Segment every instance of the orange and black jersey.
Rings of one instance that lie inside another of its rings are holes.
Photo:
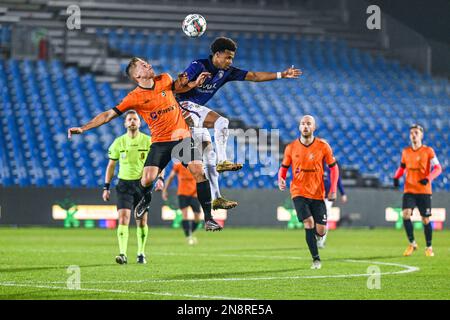
[[[406,169],[406,176],[404,188],[404,193],[421,194],[432,194],[431,182],[423,186],[419,181],[426,178],[430,173],[433,161],[437,161],[437,159],[433,148],[423,145],[415,151],[411,146],[410,146],[403,149],[402,153],[401,166],[402,168]]]
[[[178,162],[174,164],[173,169],[177,176],[178,186],[177,195],[180,195],[192,197],[197,197],[197,184],[195,179],[189,170],[181,163]]]
[[[286,147],[282,164],[283,167],[288,168],[292,165],[292,180],[290,188],[292,198],[299,196],[312,199],[323,200],[325,196],[325,189],[323,180],[324,170],[324,162],[331,167],[337,164],[331,148],[325,140],[315,137],[312,143],[307,146],[301,143],[300,139],[295,140]]]
[[[155,77],[153,87],[149,88],[137,87],[133,90],[124,98],[120,104],[113,108],[119,115],[128,110],[133,109],[140,115],[149,126],[151,133],[153,142],[160,142],[177,141],[191,136],[189,129],[182,115],[182,112],[177,101],[173,93],[174,82],[169,74],[165,73]]]

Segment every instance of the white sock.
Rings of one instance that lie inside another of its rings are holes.
[[[216,166],[214,165],[215,166],[206,165],[205,167],[205,171],[208,181],[209,179],[211,192],[212,200],[214,200],[220,197],[222,197],[221,196],[218,179],[219,175],[217,171],[216,170]]]
[[[215,136],[215,141],[218,161],[219,163],[223,161],[227,160],[226,152],[227,142],[229,134],[228,126],[229,124],[229,120],[223,117],[219,117],[215,122],[214,124]]]
[[[219,178],[219,174],[216,170],[216,154],[211,145],[210,144],[209,148],[205,149],[203,156],[204,168],[205,174],[210,183],[210,185],[212,200],[214,200],[221,197],[218,178]]]

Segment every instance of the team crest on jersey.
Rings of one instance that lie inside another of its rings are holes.
[[[314,160],[314,154],[310,154],[309,157],[310,160]]]
[[[152,120],[156,120],[157,118],[157,113],[156,112],[152,112],[150,115],[150,116]]]
[[[220,70],[217,75],[218,79],[221,79],[224,75],[224,71],[222,70]]]
[[[141,155],[141,160],[144,160],[145,156],[145,153],[142,152]]]
[[[124,152],[122,153],[121,154],[121,158],[124,159],[126,158],[126,153]]]
[[[161,94],[164,98],[166,95],[165,91],[162,91]]]

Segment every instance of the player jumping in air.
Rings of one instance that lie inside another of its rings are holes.
[[[176,175],[178,179],[178,188],[177,192],[179,203],[179,207],[182,213],[182,225],[185,236],[189,245],[197,244],[197,239],[192,235],[197,228],[199,222],[201,211],[197,196],[195,179],[189,171],[181,163],[177,162],[174,165],[170,173],[164,188],[162,191],[162,197],[164,201],[168,201],[168,189]],[[188,219],[188,208],[191,207],[194,214],[194,221]]]
[[[117,205],[119,220],[117,231],[117,235],[119,244],[119,254],[116,258],[116,262],[120,264],[127,264],[127,249],[131,211],[137,204],[140,199],[139,195],[136,191],[139,185],[145,161],[151,145],[151,138],[139,131],[141,122],[136,111],[131,110],[126,113],[124,125],[127,129],[127,133],[115,139],[109,148],[108,152],[109,160],[105,175],[105,183],[103,189],[103,201],[109,201],[110,197],[110,185],[114,174],[116,163],[119,162],[119,181],[116,187],[117,197]],[[137,263],[146,264],[145,252],[145,248],[148,232],[148,227],[147,223],[148,215],[147,211],[140,220],[136,220],[137,228],[137,242],[138,246],[137,259]],[[157,189],[163,188],[163,183],[161,179],[157,182]]]
[[[81,134],[88,130],[98,127],[110,121],[130,109],[135,109],[148,125],[152,134],[152,145],[145,162],[143,173],[139,187],[139,191],[142,196],[134,211],[137,219],[141,219],[145,213],[151,201],[151,189],[159,174],[167,165],[172,158],[177,158],[188,168],[193,175],[197,183],[197,192],[205,217],[205,230],[210,231],[222,230],[221,226],[214,221],[211,214],[211,192],[209,183],[204,174],[201,156],[193,146],[190,130],[175,99],[174,92],[184,92],[202,84],[208,73],[203,73],[194,81],[188,82],[184,76],[180,75],[178,79],[173,81],[170,75],[166,73],[156,76],[152,67],[148,62],[138,58],[131,58],[126,70],[127,74],[138,86],[127,95],[119,105],[96,116],[82,127],[73,127],[68,130],[68,137],[71,138],[72,134]]]
[[[236,164],[227,160],[226,149],[229,133],[228,128],[229,120],[216,112],[204,106],[224,84],[231,81],[248,81],[259,82],[290,78],[297,78],[301,75],[301,71],[292,67],[282,72],[257,72],[242,70],[232,66],[238,45],[231,39],[219,36],[211,45],[211,54],[208,58],[193,60],[185,71],[189,80],[195,80],[203,71],[211,74],[202,85],[184,93],[177,94],[177,99],[184,110],[190,112],[190,117],[194,125],[193,137],[197,144],[205,143],[203,154],[206,174],[211,183],[214,201],[214,207],[227,209],[238,204],[225,199],[220,194],[218,179],[218,172],[240,170],[243,164]],[[206,128],[214,128],[215,142],[217,154],[211,146],[211,136]]]
[[[323,181],[324,167],[324,161],[330,168],[330,190],[328,194],[328,200],[333,201],[336,199],[337,182],[339,177],[339,170],[331,148],[325,140],[315,137],[314,132],[316,128],[314,117],[306,115],[301,118],[299,129],[302,136],[292,142],[286,147],[283,160],[278,175],[278,180],[279,190],[286,190],[286,177],[288,169],[292,166],[292,180],[290,188],[291,196],[297,213],[298,219],[303,221],[306,235],[306,241],[313,259],[313,263],[310,269],[321,269],[321,262],[318,250],[316,236],[322,237],[326,234],[327,212],[324,201],[325,190]]]
[[[415,124],[410,127],[410,136],[411,146],[404,148],[402,154],[401,163],[394,176],[394,187],[399,187],[399,180],[406,171],[402,209],[403,211],[403,222],[409,242],[407,249],[403,253],[404,256],[409,256],[419,248],[414,238],[413,227],[411,220],[411,216],[415,207],[418,208],[423,221],[426,244],[425,255],[429,257],[434,256],[432,245],[432,227],[430,222],[431,210],[431,201],[432,189],[431,182],[443,171],[433,149],[422,144],[423,136],[423,128],[419,125]]]

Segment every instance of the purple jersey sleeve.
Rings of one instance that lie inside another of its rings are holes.
[[[188,67],[184,72],[188,74],[187,75],[190,82],[191,81],[195,80],[200,73],[206,70],[205,69],[204,65],[201,62],[197,61],[192,61]]]
[[[338,188],[341,195],[341,196],[345,195],[345,190],[343,186],[341,177],[339,174],[338,183]]]
[[[247,70],[243,70],[235,67],[231,67],[231,71],[228,77],[227,76],[227,81],[244,81],[246,76],[248,72]]]

